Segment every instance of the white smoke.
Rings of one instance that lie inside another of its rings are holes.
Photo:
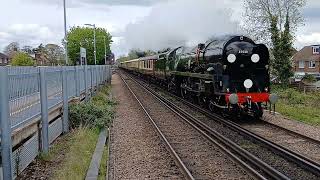
[[[197,43],[204,42],[210,37],[228,34],[239,34],[239,26],[238,22],[231,20],[232,12],[223,1],[219,0],[170,0],[170,1],[158,4],[153,7],[150,14],[138,22],[128,25],[125,30],[122,43],[126,43],[127,49],[139,49],[144,50],[148,49],[153,50],[158,50],[170,47],[174,47],[182,45],[194,45]]]

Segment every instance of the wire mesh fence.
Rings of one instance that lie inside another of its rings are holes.
[[[13,165],[14,160],[17,156],[17,152],[12,152],[12,132],[16,131],[25,127],[37,118],[41,119],[40,123],[41,127],[40,138],[39,143],[37,138],[32,138],[33,145],[24,146],[25,151],[30,152],[35,152],[29,148],[38,148],[36,152],[43,151],[47,151],[49,143],[53,141],[52,137],[56,137],[68,128],[68,119],[66,110],[68,109],[68,101],[72,98],[81,96],[86,98],[93,93],[91,91],[100,85],[111,81],[111,70],[110,66],[67,66],[65,67],[0,67],[0,90],[1,140],[1,155],[2,163],[0,169],[0,179],[11,179],[16,176],[19,171],[15,172],[21,165],[29,164],[29,161],[35,159],[29,157],[23,158],[26,162],[22,161],[17,167]],[[62,104],[63,106],[63,116],[61,124],[49,124],[48,119],[48,111],[53,108]],[[36,153],[30,153],[34,155]]]

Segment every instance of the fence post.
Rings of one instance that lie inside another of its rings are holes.
[[[11,162],[12,152],[11,128],[10,116],[9,107],[9,99],[8,70],[6,67],[0,67],[0,107],[1,129],[1,151],[2,161],[3,179],[6,179],[11,180],[12,178],[12,166]]]
[[[108,78],[109,84],[111,84],[111,80],[112,74],[111,66],[109,64],[108,66],[108,73],[109,71]]]
[[[67,87],[68,89],[67,82],[67,74],[66,67],[62,67],[62,88],[63,104],[63,133],[67,133],[69,130],[68,113],[68,91]]]
[[[41,127],[42,125],[41,132],[41,143],[42,141],[41,151],[45,153],[48,153],[49,146],[48,133],[48,102],[47,91],[46,72],[46,68],[42,67],[39,67],[40,81],[40,93],[41,111]]]
[[[103,74],[103,70],[105,65],[103,65],[100,70],[100,75],[99,73],[101,81],[100,83],[104,85]]]
[[[91,79],[91,98],[94,94],[94,85],[93,80],[94,82],[93,73],[93,66],[90,67],[91,71],[90,73]]]
[[[107,84],[106,81],[107,83],[106,70],[107,66],[105,65],[103,69],[102,75],[103,79],[103,83],[106,85]]]
[[[88,69],[86,64],[84,67],[84,77],[85,91],[85,101],[88,101],[89,97],[88,99],[88,71],[87,73]]]
[[[109,84],[109,66],[106,66],[105,74],[106,80],[106,84]]]
[[[80,79],[79,75],[80,77],[79,70],[78,66],[75,66],[75,76],[76,90],[76,97],[79,97],[80,99],[80,90],[81,92],[80,87],[81,89],[80,84]]]
[[[95,69],[95,73],[96,87],[96,93],[99,89],[99,77],[98,79],[99,71],[99,66],[96,66]]]

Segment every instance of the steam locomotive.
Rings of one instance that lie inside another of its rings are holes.
[[[152,56],[122,62],[120,67],[127,70],[138,74],[156,82],[166,86],[168,90],[174,92],[182,97],[209,109],[216,112],[225,112],[236,117],[243,115],[250,115],[258,118],[263,115],[262,103],[268,103],[275,104],[277,100],[277,96],[270,93],[269,58],[269,52],[267,47],[263,44],[257,44],[249,38],[244,36],[225,36],[213,39],[202,44],[198,44],[195,48],[190,48],[181,46],[164,53],[162,53]]]

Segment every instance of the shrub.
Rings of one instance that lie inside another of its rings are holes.
[[[303,77],[302,81],[306,83],[313,83],[317,81],[317,80],[314,75],[308,74],[307,74]]]
[[[33,59],[27,54],[25,53],[20,52],[15,55],[14,56],[11,63],[12,66],[33,66],[35,63]]]
[[[83,126],[86,127],[93,128],[97,128],[101,129],[107,126],[112,120],[114,116],[114,107],[115,103],[113,101],[109,100],[107,95],[101,92],[100,91],[97,95],[92,98],[89,102],[85,103],[71,105],[69,109],[69,116],[71,127],[71,128],[75,128]]]

